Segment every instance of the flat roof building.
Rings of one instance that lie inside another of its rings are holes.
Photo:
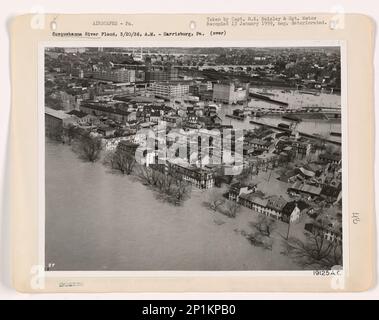
[[[216,83],[213,87],[213,101],[218,102],[230,104],[237,103],[238,101],[242,101],[246,99],[247,93],[247,92],[246,88],[240,88],[242,87],[236,88],[234,84],[235,83]]]
[[[189,85],[188,83],[180,82],[154,82],[153,84],[152,82],[150,89],[154,96],[166,99],[177,98],[181,98],[189,93]]]
[[[120,83],[134,83],[136,80],[136,72],[135,70],[127,69],[101,69],[103,70],[94,71],[93,74],[93,78],[102,80],[115,82]]]

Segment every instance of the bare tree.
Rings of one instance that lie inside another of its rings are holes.
[[[342,265],[342,246],[339,240],[331,241],[327,240],[324,235],[323,228],[325,228],[327,223],[324,219],[315,231],[307,234],[305,241],[295,238],[291,238],[283,241],[284,250],[282,253],[292,258],[300,266],[305,269],[328,270],[337,265]]]
[[[143,165],[139,165],[138,167],[137,174],[138,178],[145,184],[153,186],[157,186],[159,182],[159,180],[161,173],[156,170],[153,170],[151,167]]]
[[[247,239],[249,240],[252,245],[263,248],[268,250],[272,250],[273,241],[271,237],[273,231],[276,229],[277,225],[275,220],[271,218],[264,215],[259,215],[257,222],[251,222],[249,226],[253,229],[252,233],[246,235]]]
[[[189,198],[191,194],[191,184],[187,181],[185,181],[181,175],[177,173],[168,165],[164,173],[159,172],[155,186],[160,191],[160,195],[158,197],[172,204],[179,205]]]
[[[136,171],[138,178],[146,185],[148,185],[155,189],[158,192],[156,196],[160,199],[176,205],[178,205],[190,197],[191,193],[191,184],[187,181],[184,180],[182,176],[173,170],[170,165],[163,167],[158,167],[154,168],[145,166],[143,165],[139,165]]]
[[[168,194],[169,194],[175,182],[175,181],[174,177],[168,174],[163,174],[159,175],[159,178],[157,182],[157,186],[161,192]]]
[[[85,133],[80,136],[78,147],[79,148],[78,150],[82,158],[88,161],[93,162],[97,161],[99,159],[101,151],[102,151],[102,141],[100,137],[95,136],[91,136],[91,134],[89,133]]]
[[[130,175],[133,171],[134,165],[135,167],[136,161],[134,155],[123,151],[116,151],[113,156],[111,160],[112,166],[114,169],[120,170],[123,174]]]
[[[260,214],[257,221],[255,222],[251,222],[250,225],[254,231],[259,233],[260,234],[265,236],[270,237],[273,231],[277,228],[277,224],[275,220],[265,215],[261,214]]]
[[[212,190],[209,196],[209,200],[208,198],[210,208],[215,211],[217,211],[219,207],[225,203],[226,199],[221,196],[216,190]]]
[[[189,198],[191,193],[191,184],[183,179],[182,177],[176,177],[175,180],[175,185],[173,193],[174,197],[175,200],[180,203],[181,202]]]
[[[227,216],[231,218],[235,218],[241,207],[240,206],[236,201],[232,201],[228,200],[225,204],[225,210],[223,213],[227,215]]]
[[[79,130],[76,126],[72,124],[68,124],[68,126],[64,128],[64,133],[68,140],[68,142],[70,145],[72,141],[79,136]]]

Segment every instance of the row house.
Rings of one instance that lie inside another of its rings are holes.
[[[166,115],[168,116],[173,115],[174,112],[173,109],[167,106],[163,105],[154,105],[148,104],[150,105],[142,105],[138,106],[136,114],[136,117],[138,121],[147,122],[152,121],[151,118],[157,120],[157,118]]]
[[[191,112],[189,113],[188,113],[185,124],[185,127],[192,129],[199,129],[203,126],[199,123],[199,119],[198,115],[195,114],[197,113]]]
[[[142,122],[152,121],[151,118],[158,117],[160,117],[164,115],[168,115],[169,116],[173,114],[173,109],[167,106],[163,105],[140,105],[139,107],[138,105],[136,116],[138,121],[144,121]]]
[[[308,198],[312,199],[320,197],[322,189],[321,187],[316,187],[300,181],[296,181],[292,186],[288,188],[287,193],[293,196],[298,195],[306,196]]]
[[[322,235],[325,240],[332,242],[336,242],[342,243],[342,226],[341,224],[335,225],[331,224],[327,226],[323,227],[318,224],[317,222],[315,222],[311,223],[305,224],[305,230],[315,235]]]
[[[282,218],[282,211],[287,202],[280,196],[273,196],[266,198],[264,198],[254,193],[249,193],[247,194],[242,194],[238,196],[239,201],[238,202],[242,205],[255,211],[260,214],[263,214],[269,217],[279,220]]]
[[[93,103],[82,103],[80,106],[80,111],[92,115],[99,117],[108,117],[108,118],[121,123],[127,123],[131,122],[136,121],[136,112],[131,112],[115,107],[109,106],[105,106],[101,104]]]
[[[182,118],[180,116],[176,115],[163,115],[161,118],[161,120],[166,122],[168,126],[172,127],[176,127],[181,124],[182,120]]]
[[[178,174],[182,176],[184,180],[189,181],[191,184],[200,189],[209,189],[213,187],[215,182],[214,173],[212,170],[204,169],[194,166],[187,166],[179,164],[170,163],[171,170],[176,174]]]
[[[340,164],[341,160],[341,154],[336,154],[324,153],[319,155],[319,160],[326,163],[336,164]]]
[[[249,193],[251,194],[241,194],[239,197],[239,203],[244,206],[253,210],[261,214],[265,214],[268,200],[257,195],[253,193]]]
[[[257,151],[263,151],[268,152],[272,144],[270,141],[268,141],[257,139],[245,139],[245,145]]]
[[[150,112],[148,121],[152,122],[157,123],[160,121],[162,116],[163,116],[164,112],[162,110],[158,110],[154,109],[152,110],[150,111],[152,112]]]
[[[67,113],[67,114],[71,115],[75,117],[76,117],[77,123],[84,126],[86,125],[90,125],[98,122],[98,121],[97,117],[83,112],[78,110],[73,110]]]
[[[272,196],[268,198],[265,215],[266,213],[266,215],[271,217],[277,219],[277,220],[282,219],[282,211],[287,202],[282,196]]]
[[[248,194],[255,193],[257,188],[257,184],[251,184],[247,185],[240,182],[238,182],[231,185],[228,196],[230,200],[239,202],[239,198],[242,194],[246,195]]]

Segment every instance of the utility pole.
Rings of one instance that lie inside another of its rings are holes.
[[[286,239],[287,241],[289,239],[289,235],[290,231],[291,221],[290,222],[291,218],[288,222],[288,227]]]

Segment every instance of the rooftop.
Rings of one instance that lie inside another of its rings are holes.
[[[45,114],[61,120],[66,119],[72,117],[68,114],[67,114],[62,110],[57,110],[47,107],[45,107]]]
[[[87,113],[80,111],[76,110],[73,110],[69,112],[66,114],[73,115],[79,118],[83,118],[83,117],[87,116]]]
[[[266,207],[268,203],[268,199],[263,198],[253,193],[249,193],[251,194],[241,194],[240,197],[241,198],[249,201],[260,206]]]
[[[81,106],[82,107],[88,108],[100,111],[116,114],[128,116],[131,112],[117,108],[109,107],[99,104],[91,103],[85,102],[87,103],[82,103]]]
[[[297,181],[289,188],[292,189],[307,193],[316,195],[320,195],[321,192],[321,188],[319,187],[312,186],[299,181]]]
[[[281,211],[287,203],[285,199],[280,196],[272,196],[268,198],[267,207],[278,211]]]

